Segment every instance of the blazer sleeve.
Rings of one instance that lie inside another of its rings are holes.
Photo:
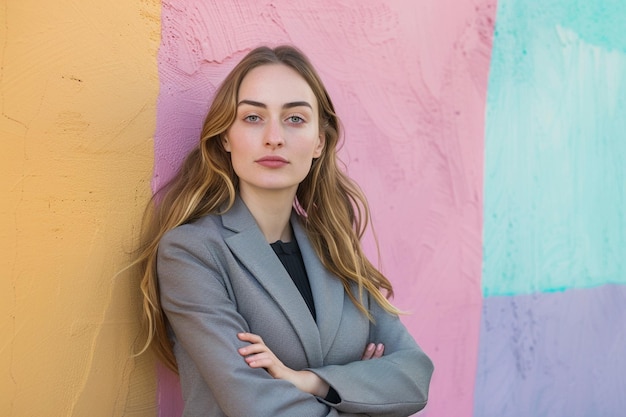
[[[434,368],[432,362],[417,344],[396,315],[389,314],[380,307],[376,301],[370,300],[370,310],[375,320],[370,326],[370,342],[385,344],[384,355],[380,358],[353,362],[342,365],[331,365],[310,370],[326,381],[337,393],[341,401],[335,404],[325,402],[340,411],[352,413],[364,413],[373,417],[408,416],[424,408],[427,402],[430,381]]]
[[[312,416],[339,416],[348,415],[323,403],[314,396],[303,392],[287,381],[272,378],[264,369],[254,369],[249,367],[236,350],[247,344],[237,339],[237,333],[249,331],[245,320],[238,312],[235,304],[229,296],[226,273],[214,258],[207,244],[175,229],[167,233],[159,245],[157,267],[161,304],[176,338],[176,342],[189,354],[224,413],[230,417],[269,416],[275,417]]]

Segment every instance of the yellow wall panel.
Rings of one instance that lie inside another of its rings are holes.
[[[158,81],[156,59],[160,30],[160,2],[155,0],[71,1],[4,0],[0,5],[0,103],[2,115],[0,119],[0,345],[0,416],[151,416],[156,415],[154,362],[152,356],[132,357],[133,345],[139,337],[137,280],[127,273],[114,277],[131,259],[129,254],[137,240],[141,214],[150,193]]]

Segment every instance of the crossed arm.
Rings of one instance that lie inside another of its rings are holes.
[[[224,262],[217,262],[204,240],[205,234],[196,239],[185,230],[186,225],[169,233],[160,243],[158,270],[162,306],[176,338],[175,347],[179,352],[183,371],[189,381],[203,381],[206,387],[196,383],[190,386],[188,403],[203,407],[205,398],[211,394],[225,415],[259,415],[259,406],[267,416],[314,415],[318,416],[355,415],[398,416],[411,414],[426,406],[432,363],[415,342],[396,316],[386,313],[375,301],[369,305],[377,324],[369,326],[370,332],[366,339],[384,343],[376,349],[372,344],[367,345],[360,360],[339,365],[327,364],[318,367],[296,371],[285,366],[265,344],[259,336],[249,333],[250,327],[236,307],[229,290],[228,272],[223,269]],[[328,398],[329,385],[336,390],[339,400]],[[256,393],[253,395],[239,395],[235,393]],[[268,372],[259,372],[257,368],[263,368]],[[376,378],[365,378],[369,374]]]
[[[289,368],[283,364],[265,344],[260,336],[252,333],[240,333],[237,335],[240,340],[251,343],[249,345],[238,349],[238,353],[242,356],[250,368],[265,368],[270,375],[275,379],[282,379],[290,382],[302,391],[322,398],[326,397],[329,390],[329,384],[313,372],[306,370],[297,371]],[[362,356],[361,360],[368,360],[382,357],[384,350],[384,345],[381,343],[375,344],[369,342]]]

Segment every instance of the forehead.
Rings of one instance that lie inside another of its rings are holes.
[[[303,77],[293,69],[283,64],[269,64],[257,67],[248,72],[244,78],[239,88],[238,97],[238,101],[247,99],[261,102],[269,105],[274,103],[279,104],[300,101],[307,101],[315,108],[317,101],[314,92]]]

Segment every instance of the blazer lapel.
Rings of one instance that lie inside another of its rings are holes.
[[[322,355],[325,357],[330,349],[337,333],[343,309],[344,295],[344,289],[341,281],[324,267],[313,248],[300,221],[299,217],[294,213],[291,220],[292,227],[303,257],[313,296],[317,319],[317,324],[321,340]]]
[[[301,342],[310,367],[320,367],[323,363],[323,358],[319,332],[315,322],[297,288],[261,232],[256,222],[242,200],[238,196],[232,208],[222,215],[223,226],[235,233],[224,240],[234,254],[266,290],[280,307],[293,327]],[[313,294],[315,299],[315,291],[311,282]],[[319,306],[315,301],[316,311]],[[309,274],[309,267],[305,265]]]

